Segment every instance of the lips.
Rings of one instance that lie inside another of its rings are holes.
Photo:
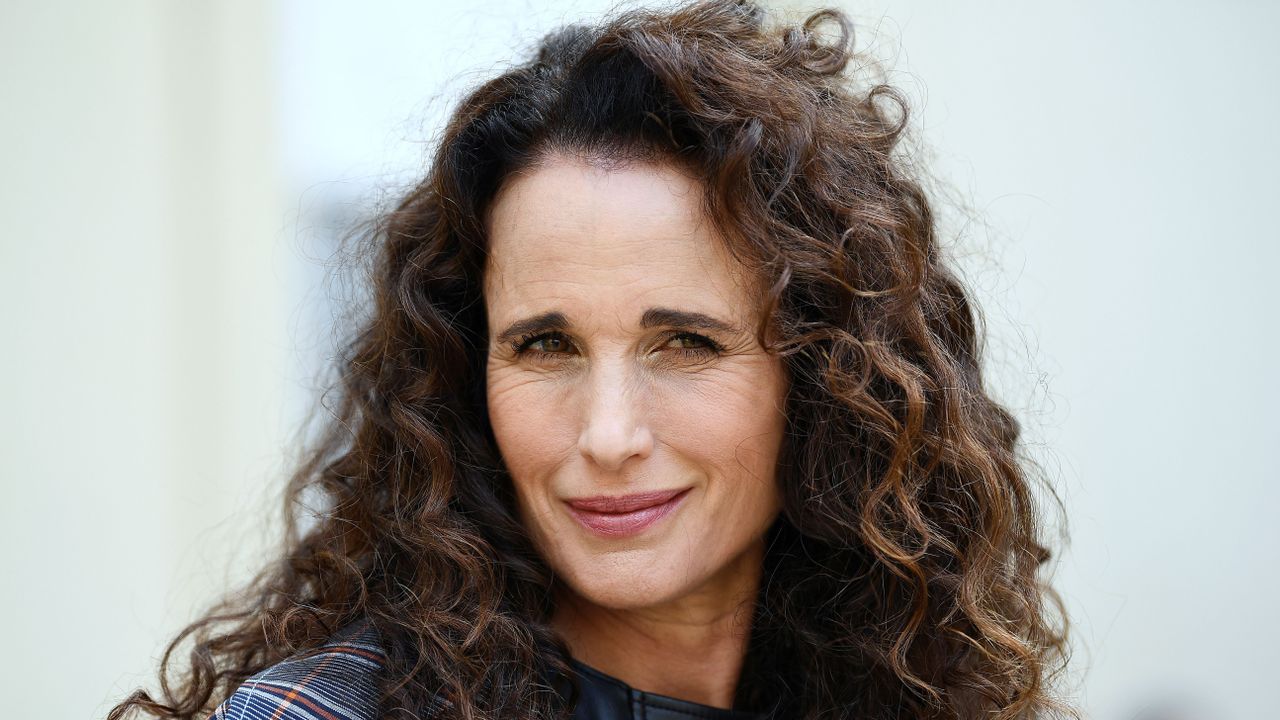
[[[688,488],[679,490],[653,492],[614,497],[604,496],[576,499],[567,502],[576,509],[587,512],[604,513],[625,513],[665,503]]]
[[[688,488],[678,490],[653,492],[614,497],[600,496],[566,501],[570,514],[589,530],[607,537],[623,537],[640,533],[667,515],[677,507],[687,494]]]

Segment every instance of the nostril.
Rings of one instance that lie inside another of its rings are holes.
[[[632,457],[647,457],[650,453],[653,445],[652,436],[644,426],[621,422],[615,418],[608,422],[591,423],[585,429],[579,440],[579,447],[582,454],[601,466],[607,468],[617,468]]]

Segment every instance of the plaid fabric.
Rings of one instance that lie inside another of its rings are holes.
[[[376,629],[365,620],[349,625],[333,635],[327,643],[311,651],[275,664],[250,677],[216,708],[208,720],[378,720],[379,673],[385,663],[385,655],[380,646]],[[434,708],[430,708],[421,717],[432,717]]]

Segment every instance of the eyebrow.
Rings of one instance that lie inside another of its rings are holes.
[[[642,328],[662,326],[677,326],[730,334],[740,332],[736,326],[711,316],[702,313],[661,307],[651,307],[643,313],[640,322]],[[497,336],[497,342],[502,343],[510,342],[536,331],[562,331],[568,329],[570,324],[566,316],[561,311],[551,311],[517,321],[510,325]]]
[[[497,336],[497,343],[508,343],[533,332],[541,330],[565,330],[570,325],[565,315],[558,311],[551,311],[517,321],[511,324]]]

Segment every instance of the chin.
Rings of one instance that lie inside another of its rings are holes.
[[[578,563],[567,571],[556,570],[567,586],[577,595],[592,604],[617,610],[637,609],[661,604],[678,599],[692,590],[688,584],[691,579],[687,572],[676,573],[675,567],[689,568],[694,564],[687,560],[678,563],[660,563],[630,562],[639,558],[615,558],[595,556]]]
[[[639,586],[633,582],[607,583],[592,582],[585,586],[568,583],[575,593],[594,605],[615,610],[635,610],[662,604],[679,598],[682,593],[660,585],[651,587]]]

